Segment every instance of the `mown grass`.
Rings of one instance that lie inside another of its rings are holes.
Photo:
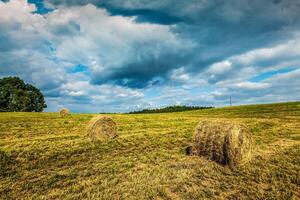
[[[117,114],[111,115],[118,125],[119,138],[110,141],[92,142],[86,136],[85,129],[93,114],[74,114],[65,118],[60,117],[57,113],[0,113],[0,198],[5,199],[296,199],[300,198],[300,103],[290,103],[242,106],[176,113],[128,115],[124,114]],[[226,167],[200,157],[185,155],[185,148],[190,144],[195,126],[202,118],[228,118],[246,123],[253,134],[255,146],[253,157],[250,163],[233,170]]]

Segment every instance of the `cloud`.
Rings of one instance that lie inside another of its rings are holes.
[[[235,104],[241,104],[254,103],[261,102],[259,103],[268,102],[291,101],[297,101],[300,97],[299,93],[300,89],[298,85],[300,84],[299,79],[300,81],[300,69],[292,71],[282,74],[277,74],[269,78],[268,78],[261,82],[241,82],[229,83],[225,84],[217,89],[217,91],[213,93],[214,97],[218,100],[223,102],[228,100],[230,96],[235,100]]]
[[[128,111],[133,108],[131,106],[139,103],[137,102],[141,102],[143,97],[143,93],[138,91],[118,86],[106,85],[92,85],[87,81],[83,81],[73,80],[70,78],[69,82],[62,85],[59,90],[59,95],[52,97],[48,98],[49,110],[58,110],[59,108],[66,107],[70,108],[74,111],[79,112],[92,112],[96,113],[101,112],[111,112]],[[130,102],[131,104],[127,103]]]
[[[299,67],[300,45],[300,38],[298,32],[295,36],[286,42],[278,44],[274,46],[266,48],[260,48],[226,58],[226,60],[214,63],[207,68],[202,74],[207,77],[208,77],[208,81],[212,84],[216,84],[221,85],[227,82],[235,82],[243,80],[248,80],[255,76],[268,71],[273,70],[284,69],[292,67]]]
[[[111,88],[118,91],[117,98],[126,96],[121,90],[125,91],[129,89],[123,88],[116,89],[118,85],[139,88],[154,84],[168,76],[168,72],[181,66],[186,55],[180,52],[185,50],[192,45],[188,40],[184,41],[170,31],[170,26],[147,24],[139,24],[131,17],[110,16],[105,10],[89,4],[85,6],[57,9],[52,12],[43,15],[35,13],[37,8],[32,4],[28,4],[25,0],[13,0],[5,3],[1,1],[0,8],[5,14],[0,16],[0,22],[2,31],[0,37],[2,50],[0,65],[1,76],[18,75],[41,88],[51,99],[59,99],[63,100],[62,96],[75,99],[82,103],[87,99],[94,99],[92,90],[84,91],[70,91],[64,90],[68,83],[85,80],[85,89],[94,85],[104,85],[111,84]],[[84,65],[90,73],[79,76],[77,80],[73,80],[74,75],[70,76],[68,72],[80,65]],[[104,98],[111,96],[108,94],[103,94]],[[130,96],[136,96],[134,90]]]
[[[232,66],[232,63],[228,61],[225,61],[221,62],[212,64],[208,70],[206,71],[212,74],[222,74],[226,72],[227,71],[231,70]]]
[[[23,0],[15,0],[5,3],[0,1],[0,70],[1,76],[16,75],[20,76],[28,81],[37,85],[43,90],[52,89],[59,86],[63,81],[62,73],[63,69],[56,68],[56,64],[53,60],[54,55],[43,32],[43,28],[45,25],[46,21],[44,17],[38,14],[32,13],[37,9],[33,4],[29,4]]]
[[[91,3],[99,7],[107,9],[111,14],[121,16],[134,16],[137,22],[161,24],[176,24],[172,31],[179,33],[185,37],[196,41],[199,46],[197,50],[196,62],[198,62],[197,68],[207,65],[235,54],[245,52],[256,48],[260,48],[285,39],[292,32],[300,27],[299,16],[300,4],[293,0],[270,1],[250,0],[241,1],[237,0],[219,0],[215,1],[199,0],[194,0],[178,2],[174,3],[174,0],[113,0],[109,1],[97,0],[86,0],[82,1],[66,0],[61,1],[53,0],[47,0],[46,3],[56,6],[84,5]]]
[[[57,24],[65,29],[76,22],[77,29],[73,28],[76,33],[68,33],[69,38],[59,37],[56,30],[53,34],[55,35],[53,40],[56,47],[57,55],[60,60],[68,60],[69,62],[81,64],[89,67],[92,74],[92,84],[102,84],[109,83],[136,88],[146,87],[154,79],[158,77],[165,78],[168,72],[173,69],[179,68],[184,64],[188,62],[187,58],[190,54],[189,50],[193,45],[190,41],[184,40],[172,33],[169,26],[149,24],[140,24],[135,22],[134,18],[114,16],[110,16],[105,10],[97,8],[92,5],[88,5],[81,7],[67,8],[62,8],[47,15],[47,18],[50,22],[50,29],[57,28]]]
[[[190,79],[190,76],[187,72],[186,74],[184,67],[180,67],[182,68],[172,70],[170,76],[171,79],[176,81],[180,81],[182,82],[186,81]]]

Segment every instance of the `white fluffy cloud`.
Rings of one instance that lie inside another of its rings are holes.
[[[49,110],[54,110],[63,105],[72,103],[72,107],[86,103],[93,105],[103,106],[110,104],[112,109],[113,102],[121,104],[144,96],[140,91],[123,87],[104,84],[111,80],[122,81],[126,78],[126,73],[132,73],[127,75],[136,81],[134,74],[143,75],[146,82],[155,76],[157,71],[162,75],[177,66],[168,66],[164,68],[154,67],[150,65],[146,66],[133,65],[138,62],[142,65],[145,58],[152,64],[159,62],[161,56],[174,56],[180,51],[192,44],[187,41],[182,45],[182,41],[177,35],[172,33],[169,26],[136,23],[134,17],[111,16],[107,11],[90,4],[84,6],[62,7],[44,15],[34,13],[36,7],[25,0],[12,0],[5,3],[0,1],[0,31],[1,54],[0,68],[1,76],[14,75],[19,75],[27,81],[40,87],[49,98],[46,98],[49,105]],[[79,64],[86,66],[89,76],[75,71],[71,74],[67,72]],[[92,85],[90,81],[103,84],[104,86]],[[127,67],[124,75],[117,73]],[[82,109],[75,109],[88,111],[86,107]]]
[[[289,41],[266,48],[260,48],[249,51],[242,54],[232,56],[227,58],[223,61],[217,62],[208,67],[208,68],[203,74],[208,77],[208,80],[212,83],[216,84],[221,85],[228,83],[233,83],[237,82],[246,81],[252,77],[260,74],[260,73],[292,67],[295,68],[299,67],[300,57],[300,33],[297,31]]]
[[[135,22],[133,17],[110,16],[106,11],[89,4],[83,7],[61,8],[53,12],[46,16],[50,23],[50,29],[54,29],[61,26],[67,27],[71,24],[78,27],[71,36],[65,37],[57,37],[57,34],[52,37],[57,51],[57,55],[60,60],[67,60],[70,62],[83,64],[89,67],[92,73],[92,80],[96,83],[105,83],[111,81],[123,81],[123,79],[131,79],[139,82],[139,76],[143,76],[146,82],[154,77],[158,73],[164,74],[175,67],[181,67],[174,63],[174,66],[167,66],[155,68],[155,65],[164,65],[160,58],[167,55],[169,58],[180,57],[178,53],[182,52],[193,45],[188,41],[184,41],[171,32],[170,26],[157,25],[153,24],[140,24]],[[143,64],[151,61],[151,65]],[[63,15],[63,21],[60,19]]]

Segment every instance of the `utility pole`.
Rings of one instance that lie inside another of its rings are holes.
[[[232,105],[232,100],[230,95],[230,108]]]

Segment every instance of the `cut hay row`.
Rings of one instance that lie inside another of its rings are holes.
[[[206,120],[200,122],[196,128],[193,140],[192,150],[188,150],[194,154],[208,158],[219,163],[233,167],[240,165],[246,162],[250,159],[252,147],[252,143],[251,135],[245,126],[241,124],[227,121],[215,120]]]

